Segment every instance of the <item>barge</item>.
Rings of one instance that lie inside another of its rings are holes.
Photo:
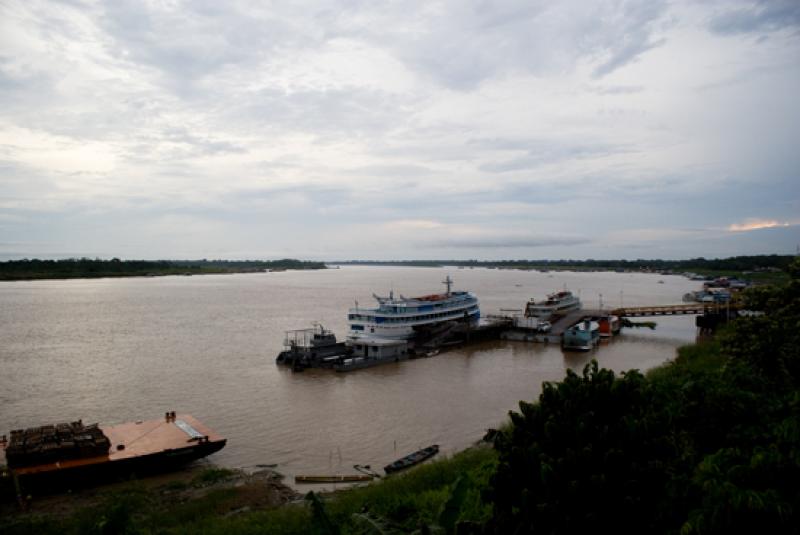
[[[222,450],[227,441],[190,415],[167,412],[163,419],[131,422],[111,426],[87,425],[80,421],[13,430],[9,439],[4,436],[0,439],[0,463],[4,460],[11,478],[25,482],[50,482],[62,481],[69,484],[113,476],[171,469]]]

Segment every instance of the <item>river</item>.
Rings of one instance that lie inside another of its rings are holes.
[[[350,473],[355,463],[380,467],[410,451],[435,443],[446,453],[466,448],[503,421],[520,400],[535,400],[544,381],[561,380],[567,368],[579,371],[593,358],[612,370],[648,369],[673,358],[677,347],[695,340],[694,316],[657,318],[657,329],[624,329],[621,336],[589,353],[563,353],[558,346],[506,341],[485,342],[444,352],[436,356],[341,374],[321,369],[296,373],[275,365],[274,358],[282,348],[283,330],[307,327],[316,320],[345,339],[347,308],[373,306],[372,293],[414,295],[443,291],[441,281],[449,274],[455,281],[454,290],[470,290],[479,297],[483,315],[524,307],[526,301],[565,287],[580,295],[586,308],[597,308],[601,293],[606,307],[675,304],[698,284],[683,277],[633,273],[528,272],[515,270],[344,266],[340,269],[207,276],[0,282],[0,434],[16,428],[77,419],[105,424],[161,417],[167,409],[193,414],[228,439],[228,446],[209,460],[226,467],[247,468],[272,463],[287,476],[303,473]]]

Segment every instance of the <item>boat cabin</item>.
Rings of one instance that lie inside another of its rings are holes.
[[[370,339],[366,338],[349,341],[347,345],[351,348],[353,357],[359,357],[382,360],[403,359],[407,358],[408,350],[408,343],[404,340],[380,339]]]

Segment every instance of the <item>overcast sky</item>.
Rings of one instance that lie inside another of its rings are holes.
[[[132,258],[297,258],[312,259],[683,258],[795,252],[800,240],[800,3],[796,1],[471,1],[377,2],[353,0],[315,2],[0,0],[0,258],[90,256]]]

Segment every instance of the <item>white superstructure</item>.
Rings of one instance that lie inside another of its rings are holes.
[[[552,294],[543,302],[537,303],[532,299],[527,303],[525,317],[535,317],[543,320],[547,319],[554,314],[562,314],[574,310],[579,310],[581,307],[581,301],[568,290],[564,290]]]
[[[465,319],[472,323],[477,323],[480,316],[479,304],[476,296],[470,292],[462,291],[451,291],[452,281],[449,276],[443,282],[447,287],[447,293],[408,298],[401,296],[396,299],[391,291],[388,297],[374,296],[380,306],[376,308],[361,308],[357,306],[349,310],[348,317],[349,328],[348,342],[375,339],[410,340],[415,335],[414,327],[429,326],[448,321]]]

